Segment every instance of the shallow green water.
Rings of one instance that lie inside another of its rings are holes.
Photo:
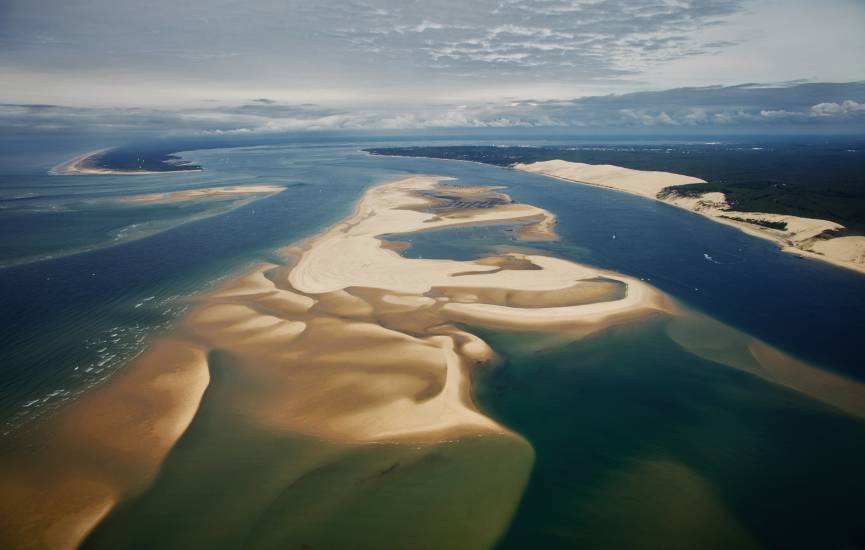
[[[241,369],[225,355],[215,354],[210,357],[211,383],[192,425],[168,457],[155,484],[140,497],[127,502],[100,525],[83,546],[87,548],[228,548],[430,548],[476,548],[489,546],[505,528],[522,491],[531,466],[532,450],[526,443],[506,436],[486,436],[426,445],[397,444],[341,445],[258,428],[237,405],[237,397],[249,389]]]
[[[863,518],[865,423],[793,392],[687,353],[667,336],[667,318],[614,328],[586,339],[562,345],[544,335],[482,334],[504,356],[504,363],[475,376],[475,388],[480,407],[531,441],[537,455],[531,481],[513,525],[501,544],[501,548],[747,548],[855,548],[865,541]]]

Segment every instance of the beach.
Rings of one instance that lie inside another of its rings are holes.
[[[865,236],[838,236],[845,227],[832,221],[769,213],[737,211],[728,204],[723,194],[718,192],[710,192],[695,196],[686,196],[666,188],[679,185],[706,183],[703,179],[667,172],[637,170],[611,165],[596,165],[558,160],[551,160],[527,164],[519,163],[512,168],[571,182],[599,186],[664,202],[702,215],[714,221],[734,227],[748,234],[775,242],[784,251],[860,272],[865,274]]]

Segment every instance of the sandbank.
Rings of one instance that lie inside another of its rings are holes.
[[[277,185],[256,184],[254,185],[244,185],[201,188],[177,191],[133,195],[120,198],[119,202],[136,203],[170,203],[190,201],[205,198],[242,196],[252,194],[274,194],[284,191],[285,187]]]

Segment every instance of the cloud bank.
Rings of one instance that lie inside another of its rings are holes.
[[[425,105],[416,109],[388,108],[339,108],[308,104],[287,104],[267,98],[256,98],[239,105],[228,105],[206,102],[198,107],[179,110],[159,109],[95,108],[10,104],[0,105],[0,122],[6,134],[66,134],[85,132],[91,135],[122,135],[128,138],[161,136],[165,137],[259,135],[312,131],[506,128],[545,128],[568,129],[576,133],[636,131],[670,133],[751,132],[798,129],[817,129],[823,131],[856,132],[865,130],[865,82],[809,84],[719,86],[587,97],[563,101],[537,101],[529,99],[497,103]]]

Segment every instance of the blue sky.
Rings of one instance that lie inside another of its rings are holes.
[[[121,0],[0,0],[0,121],[7,125],[62,128],[75,123],[162,128],[167,131],[262,133],[309,129],[540,126],[673,128],[837,125],[848,130],[865,120],[861,82],[865,78],[865,3],[860,0],[532,0],[432,0],[420,1],[364,0],[299,2],[295,0],[152,0],[146,3]],[[833,88],[808,86],[820,82],[837,83]]]

